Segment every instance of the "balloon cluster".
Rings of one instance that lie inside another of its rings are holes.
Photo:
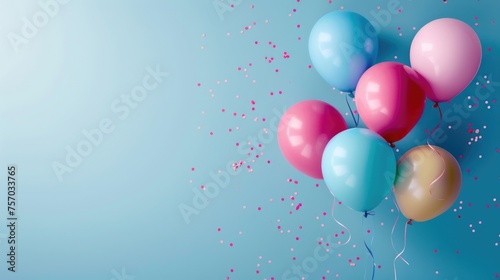
[[[346,93],[354,99],[360,116],[367,128],[348,128],[341,114],[331,105],[322,101],[310,100],[299,102],[286,111],[279,124],[278,139],[281,151],[290,164],[303,173],[317,179],[324,179],[329,190],[338,199],[353,210],[367,213],[377,207],[392,189],[401,211],[410,221],[427,221],[440,215],[452,206],[458,196],[461,186],[461,171],[456,159],[444,149],[430,144],[416,147],[408,151],[397,162],[393,149],[394,143],[404,138],[415,126],[423,114],[426,98],[432,100],[440,111],[439,102],[449,101],[467,87],[477,73],[482,57],[481,45],[477,35],[468,25],[456,19],[444,18],[432,21],[419,30],[411,44],[410,55],[411,67],[397,62],[386,62],[376,63],[378,52],[378,38],[374,28],[367,19],[357,13],[345,11],[335,11],[322,16],[311,30],[309,41],[309,52],[313,65],[330,86]]]

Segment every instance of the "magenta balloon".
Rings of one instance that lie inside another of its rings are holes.
[[[425,80],[415,71],[409,67],[403,64],[394,62],[384,62],[375,65],[368,69],[362,76],[358,83],[356,90],[356,105],[361,118],[369,129],[379,134],[390,143],[397,142],[406,136],[416,124],[423,114],[425,102],[425,93],[428,89],[428,85]]]
[[[347,125],[341,114],[331,105],[322,101],[312,100],[300,102],[294,105],[286,111],[281,120],[278,129],[278,143],[283,154],[290,164],[300,171],[311,177],[318,179],[323,179],[321,165],[323,152],[329,140],[338,133],[347,129]]]
[[[410,55],[411,66],[425,78],[429,83],[432,89],[427,95],[429,99],[435,102],[439,102],[448,101],[462,92],[474,78],[478,71],[481,62],[482,52],[480,40],[472,28],[460,20],[449,18],[441,18],[433,21],[427,24],[421,29],[417,33],[411,44]]]

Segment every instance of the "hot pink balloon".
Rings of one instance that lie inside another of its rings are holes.
[[[435,102],[449,101],[463,91],[473,79],[477,73],[481,62],[482,52],[480,40],[472,28],[460,20],[449,18],[443,18],[432,21],[419,30],[411,44],[410,55],[411,66],[425,78],[429,83],[432,90],[427,93],[428,98]]]
[[[322,101],[314,100],[309,100],[297,103],[288,109],[283,116],[278,127],[278,143],[283,154],[290,164],[300,171],[311,177],[318,179],[323,179],[321,165],[323,152],[329,140],[338,133],[347,129],[347,125],[341,114],[331,105]]]
[[[402,139],[411,131],[423,114],[425,102],[425,92],[429,89],[426,81],[415,71],[409,67],[403,64],[394,62],[384,62],[375,65],[368,69],[362,76],[358,83],[356,90],[356,105],[361,118],[369,129],[379,134],[387,141],[391,144]]]

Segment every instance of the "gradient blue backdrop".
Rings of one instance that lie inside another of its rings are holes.
[[[458,200],[449,211],[434,220],[409,226],[405,258],[410,265],[397,260],[398,279],[497,279],[500,272],[499,178],[500,148],[499,110],[495,101],[499,89],[500,38],[498,34],[500,4],[496,0],[389,1],[401,10],[391,14],[387,1],[297,1],[206,0],[200,1],[67,1],[48,7],[52,14],[44,18],[44,4],[52,1],[0,1],[0,169],[0,273],[0,279],[137,279],[300,279],[300,271],[306,279],[369,279],[372,263],[363,245],[363,238],[371,242],[377,266],[375,279],[393,279],[393,258],[397,255],[391,244],[391,232],[397,212],[390,196],[362,226],[361,214],[337,205],[334,216],[352,231],[352,241],[341,247],[334,242],[348,240],[330,214],[333,199],[323,182],[306,177],[291,167],[281,155],[276,139],[276,124],[282,111],[300,100],[321,99],[335,106],[353,127],[342,93],[330,88],[311,67],[307,49],[308,34],[317,19],[329,11],[341,9],[356,11],[378,25],[380,44],[379,61],[397,61],[408,64],[410,43],[419,28],[435,18],[456,17],[474,28],[483,44],[483,61],[477,77],[465,91],[442,108],[447,113],[439,136],[430,141],[450,151],[461,162],[464,184]],[[6,165],[18,165],[17,217],[17,273],[7,272]],[[65,164],[67,148],[74,149],[86,139],[82,131],[96,129],[103,120],[112,121],[114,128],[82,161],[59,179],[53,169],[54,162]],[[147,66],[170,74],[122,119],[111,107],[148,76]],[[397,158],[410,148],[426,142],[426,131],[438,123],[438,115],[429,102],[418,126],[398,145]],[[403,216],[392,234],[397,251],[403,249]],[[19,42],[27,22],[42,21],[42,25]],[[316,250],[320,238],[329,243],[330,254]],[[465,103],[473,107],[460,113],[452,106]],[[244,161],[236,172],[230,172],[232,163]],[[202,194],[212,196],[208,201],[200,198]]]

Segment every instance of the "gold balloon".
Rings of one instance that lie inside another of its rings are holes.
[[[457,160],[448,152],[440,147],[424,145],[413,148],[402,156],[397,163],[397,172],[393,190],[397,201],[401,211],[406,218],[419,222],[430,220],[440,215],[450,208],[457,198],[460,191],[462,181],[461,170]]]

